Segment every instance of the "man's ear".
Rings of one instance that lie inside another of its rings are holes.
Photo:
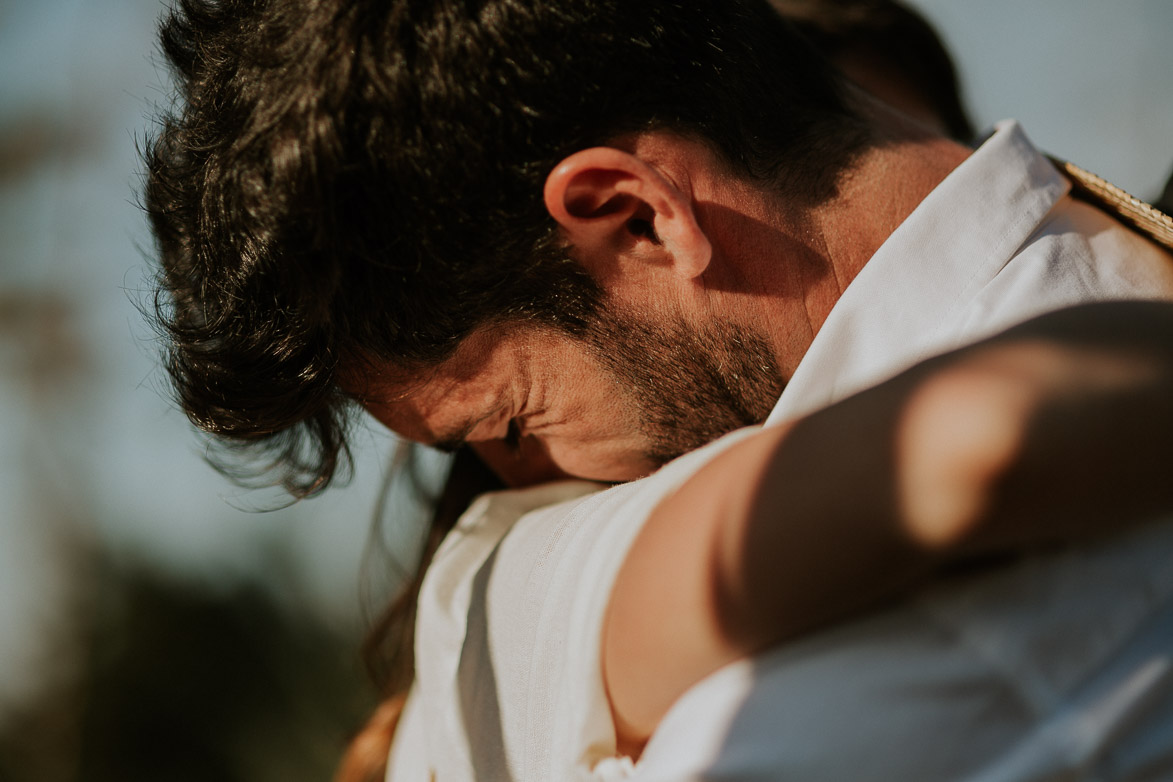
[[[675,272],[683,278],[695,278],[707,269],[712,253],[710,242],[698,224],[689,199],[657,170],[632,154],[614,148],[596,147],[577,152],[564,159],[547,177],[544,190],[545,207],[566,232],[572,244],[590,257],[599,249],[625,247],[642,240],[662,246]]]

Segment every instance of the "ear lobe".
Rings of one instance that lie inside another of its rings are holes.
[[[634,155],[614,148],[597,147],[576,152],[565,159],[548,175],[544,190],[545,207],[567,233],[572,243],[589,255],[600,249],[611,248],[630,242],[632,236],[648,238],[664,247],[677,274],[686,278],[698,277],[707,268],[712,252],[709,241],[697,222],[689,199],[655,169]]]

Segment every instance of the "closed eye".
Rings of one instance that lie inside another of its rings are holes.
[[[520,453],[520,440],[522,435],[520,425],[516,418],[510,418],[507,424],[507,429],[503,441],[510,450],[515,453]]]

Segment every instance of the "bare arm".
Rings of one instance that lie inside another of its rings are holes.
[[[789,425],[768,429],[724,452],[657,508],[636,540],[616,580],[604,630],[604,676],[621,741],[627,749],[642,745],[674,700],[695,682],[725,663],[905,594],[960,559],[1106,533],[1173,504],[1173,304],[1089,305],[1036,319],[993,339],[923,363],[892,380]]]

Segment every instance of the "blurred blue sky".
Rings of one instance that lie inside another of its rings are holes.
[[[215,582],[283,570],[281,583],[296,583],[299,591],[283,596],[343,625],[357,625],[359,600],[358,562],[371,517],[376,488],[391,439],[375,430],[358,438],[362,465],[351,487],[272,514],[240,509],[270,505],[281,498],[236,490],[204,463],[200,441],[171,403],[158,359],[160,348],[136,306],[151,303],[148,291],[150,240],[134,198],[140,177],[136,146],[148,131],[155,106],[166,99],[165,74],[156,67],[154,27],[162,5],[156,0],[2,0],[0,8],[0,352],[0,705],[31,687],[64,638],[58,615],[72,597],[63,576],[78,567],[75,542],[98,541],[124,556],[141,557],[190,578]]]
[[[1173,1],[1154,0],[909,0],[910,4],[922,11],[940,32],[958,62],[967,102],[979,127],[1010,116],[1019,119],[1039,147],[1087,168],[1142,198],[1155,198],[1173,166]]]
[[[358,561],[391,439],[375,429],[359,436],[360,469],[351,487],[272,514],[241,511],[274,501],[235,490],[202,461],[200,443],[168,399],[155,341],[135,305],[147,302],[149,238],[134,199],[139,177],[135,146],[149,130],[153,108],[166,100],[165,76],[156,65],[153,28],[161,7],[158,0],[0,0],[0,705],[34,686],[62,632],[55,619],[71,594],[62,576],[74,568],[69,541],[90,540],[211,582],[271,571],[275,561],[301,586],[290,598],[341,623],[354,623],[358,601]],[[979,127],[1009,116],[1020,117],[1037,144],[1099,173],[1141,197],[1154,197],[1173,166],[1173,45],[1173,2],[1160,0],[916,0],[956,54],[969,104]]]

